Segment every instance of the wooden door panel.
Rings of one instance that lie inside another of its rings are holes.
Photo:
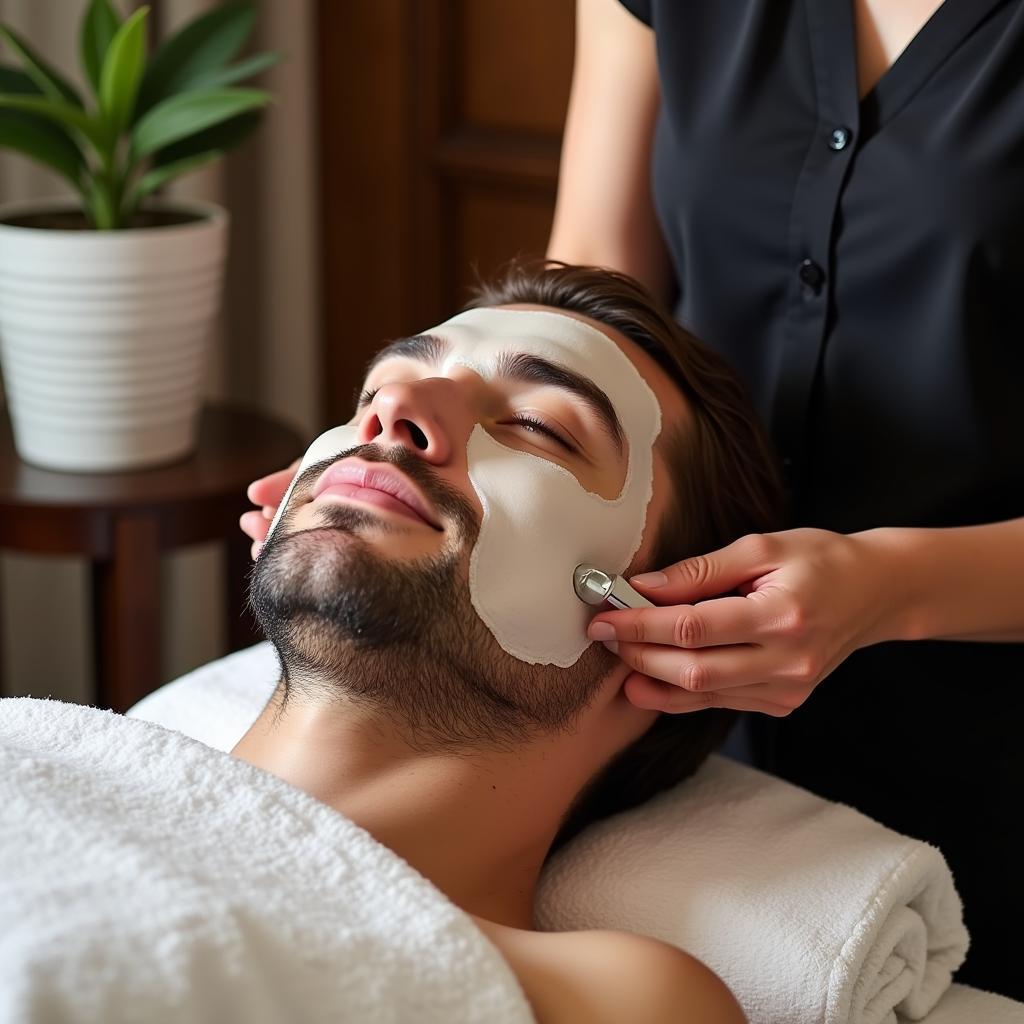
[[[473,268],[485,279],[514,255],[544,253],[551,224],[551,195],[545,191],[526,189],[516,191],[505,187],[464,185],[455,194],[451,212],[454,245],[453,264],[456,268],[465,268],[466,273],[456,275],[453,284],[454,290],[448,297],[448,307],[454,309],[465,303],[469,296],[467,286],[473,282]],[[510,248],[512,235],[519,246],[515,249]]]
[[[454,58],[456,116],[459,123],[488,131],[544,135],[556,141],[561,137],[572,64],[573,4],[558,0],[520,0],[516,4],[499,0],[462,0],[454,5],[455,38],[449,55]]]
[[[360,381],[364,364],[383,339],[415,332],[452,315],[465,302],[476,267],[485,274],[516,254],[543,254],[553,213],[559,150],[573,57],[573,0],[318,0],[318,63],[324,314],[324,406],[330,424],[348,417],[351,393]]]
[[[317,0],[318,189],[321,209],[320,238],[322,286],[323,390],[321,405],[327,426],[347,420],[351,414],[351,396],[361,380],[366,362],[381,340],[407,331],[411,233],[408,227],[412,212],[408,174],[413,138],[405,117],[411,85],[409,66],[411,36],[403,0]]]

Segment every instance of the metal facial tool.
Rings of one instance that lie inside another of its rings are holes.
[[[574,591],[582,602],[592,605],[600,605],[606,601],[617,609],[655,607],[652,603],[638,593],[622,576],[609,574],[590,564],[583,563],[576,566],[573,575]]]

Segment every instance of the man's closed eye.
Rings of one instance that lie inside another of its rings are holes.
[[[522,413],[517,413],[503,425],[515,424],[520,426],[524,431],[543,435],[553,440],[567,451],[573,454],[579,454],[577,447],[570,442],[555,429],[533,415]]]
[[[558,430],[534,415],[523,413],[515,413],[509,421],[504,421],[501,425],[515,425],[521,427],[525,432],[540,434],[549,438],[569,453],[576,455],[580,454],[579,449]],[[362,409],[371,403],[379,390],[379,387],[365,389],[358,395],[357,406],[357,411]]]

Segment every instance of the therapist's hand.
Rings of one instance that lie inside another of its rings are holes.
[[[661,574],[646,574],[630,582],[659,608],[603,612],[592,620],[588,632],[593,640],[611,639],[600,631],[612,627],[618,656],[635,670],[625,681],[625,694],[635,706],[669,712],[686,712],[715,706],[785,717],[806,700],[816,685],[857,648],[896,637],[892,622],[901,596],[891,543],[881,529],[846,535],[818,529],[804,528],[774,533],[748,535],[719,550],[672,565]]]
[[[283,499],[300,463],[298,458],[287,468],[258,479],[250,484],[247,490],[248,499],[261,508],[246,512],[240,517],[239,524],[243,532],[252,539],[251,552],[253,560],[257,557],[268,532],[278,506]]]

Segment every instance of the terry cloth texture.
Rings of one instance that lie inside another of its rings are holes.
[[[533,1018],[513,972],[469,918],[411,867],[342,815],[274,776],[177,732],[105,711],[47,700],[0,699],[0,1022],[26,1024],[161,1022],[275,1024],[297,1022],[501,1022],[525,1024]]]
[[[960,901],[942,854],[931,845],[894,833],[854,810],[714,754],[694,778],[642,807],[594,826],[556,858],[543,880],[538,916],[545,929],[628,927],[682,947],[709,965],[728,983],[753,1024],[895,1024],[898,1015],[920,1021],[937,1005],[969,946]]]
[[[611,927],[656,936],[681,946],[713,967],[737,994],[752,1024],[828,1024],[917,1019],[932,1024],[1024,1024],[1024,1004],[956,984],[941,994],[966,948],[959,903],[940,854],[925,844],[895,834],[851,810],[725,758],[713,757],[694,779],[647,805],[594,826],[556,857],[545,873],[538,901],[538,919],[547,927]],[[260,644],[202,667],[150,695],[128,712],[182,731],[212,745],[230,750],[251,725],[274,690],[279,665],[269,644]]]

